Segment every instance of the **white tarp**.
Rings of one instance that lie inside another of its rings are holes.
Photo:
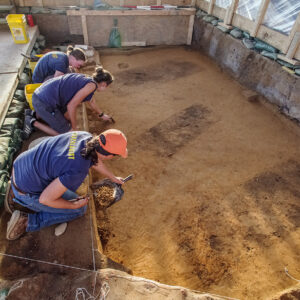
[[[291,30],[296,19],[300,11],[300,0],[271,0],[268,7],[267,12],[265,16],[263,24],[273,29],[281,32],[288,35]],[[261,4],[261,0],[240,0],[238,6],[237,13],[251,20],[255,21]]]
[[[291,30],[298,15],[300,11],[300,0],[271,0],[268,7],[263,24],[275,30],[279,31],[284,34],[288,35]],[[241,15],[253,21],[256,19],[262,0],[239,0],[238,8],[236,12]],[[232,0],[216,0],[215,5],[226,9],[231,5]],[[206,0],[204,1],[210,1]]]

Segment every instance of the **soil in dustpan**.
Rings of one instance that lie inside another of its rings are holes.
[[[104,185],[94,190],[94,196],[97,209],[98,208],[103,209],[109,207],[114,201],[114,190],[113,188],[106,185]]]

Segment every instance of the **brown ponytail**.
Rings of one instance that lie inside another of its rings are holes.
[[[73,46],[69,45],[67,48],[67,55],[71,55],[77,60],[81,60],[85,62],[86,60],[86,56],[84,51],[80,48],[74,48]]]
[[[114,78],[112,74],[108,71],[104,69],[103,68],[102,66],[98,66],[95,68],[95,72],[92,77],[94,81],[96,81],[98,83],[104,82],[108,85],[107,86],[113,82],[114,80]]]
[[[96,151],[97,146],[99,146],[99,140],[98,136],[95,136],[87,140],[85,147],[80,151],[81,156],[85,159],[87,160],[91,160],[93,165],[96,165],[98,162],[98,157]]]

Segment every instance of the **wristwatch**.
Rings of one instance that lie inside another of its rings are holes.
[[[103,111],[101,114],[99,114],[100,119],[102,116],[103,118],[104,113]]]

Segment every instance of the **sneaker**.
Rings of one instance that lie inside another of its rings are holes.
[[[29,115],[30,116],[34,118],[36,118],[36,112],[30,109],[25,109],[25,116]]]
[[[4,201],[5,210],[11,214],[13,213],[14,209],[14,204],[13,200],[14,196],[11,186],[11,181],[8,181],[6,192],[5,198]]]
[[[30,115],[25,115],[25,119],[23,128],[22,137],[24,140],[28,139],[30,135],[33,131],[33,122],[37,120]]]
[[[22,213],[18,210],[15,210],[12,215],[7,225],[7,231],[6,238],[9,240],[15,240],[22,236],[26,231],[27,224],[28,218],[26,214]]]
[[[61,235],[66,231],[67,227],[67,223],[65,222],[66,223],[62,223],[57,226],[56,225],[55,232],[55,236],[57,236],[57,237]]]

